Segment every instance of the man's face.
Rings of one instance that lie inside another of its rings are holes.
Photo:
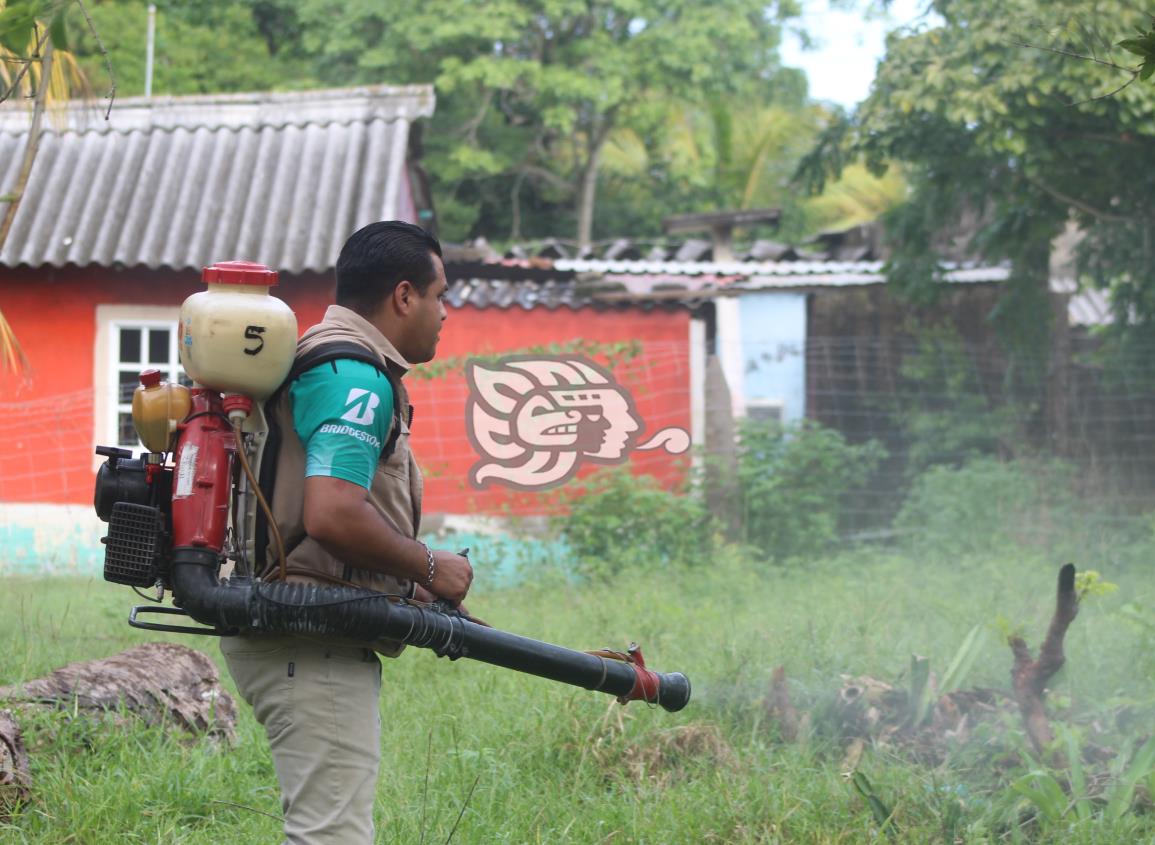
[[[416,364],[428,362],[435,357],[441,327],[447,316],[445,298],[448,287],[442,259],[435,255],[430,255],[436,276],[423,295],[414,290],[408,321],[408,353],[406,357],[410,363]]]

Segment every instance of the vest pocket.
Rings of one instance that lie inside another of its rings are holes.
[[[401,427],[393,453],[387,459],[378,466],[379,471],[391,477],[407,483],[409,476],[410,430],[407,422],[402,419],[399,423]]]
[[[330,553],[318,542],[314,538],[306,536],[297,547],[289,556],[288,563],[291,569],[304,570],[316,573],[321,576],[351,580],[346,574],[346,565]],[[323,577],[320,583],[325,583]],[[292,581],[293,574],[289,574]]]

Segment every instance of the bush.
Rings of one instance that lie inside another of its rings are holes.
[[[955,556],[996,552],[1009,546],[1042,545],[1075,532],[1088,516],[1078,505],[1075,468],[1060,461],[1027,461],[1003,462],[993,458],[977,458],[957,468],[940,466],[931,468],[917,478],[895,522],[895,527],[906,536],[906,544],[919,552]]]
[[[776,424],[747,422],[742,425],[738,455],[738,477],[741,496],[745,541],[776,558],[814,555],[836,541],[848,495],[863,484],[886,454],[881,445],[873,441],[863,445],[852,445],[838,432],[811,422],[784,428]]]
[[[895,424],[904,434],[908,443],[906,459],[910,477],[939,464],[957,466],[980,456],[1013,453],[1022,449],[1024,440],[1020,422],[1030,416],[1030,410],[1015,402],[1013,396],[989,396],[983,381],[978,351],[968,347],[955,327],[947,325],[919,325],[916,330],[916,349],[903,359],[899,369],[902,401],[894,413]]]
[[[570,548],[578,574],[596,577],[609,577],[629,568],[652,568],[663,565],[695,565],[706,561],[712,555],[714,527],[712,519],[697,497],[665,491],[651,476],[635,476],[623,467],[594,473],[574,487],[569,514],[558,519],[560,530]]]

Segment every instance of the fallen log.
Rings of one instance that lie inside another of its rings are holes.
[[[27,800],[29,796],[30,778],[28,760],[21,731],[12,713],[6,710],[0,710],[0,820],[5,819],[16,805]]]
[[[203,734],[230,742],[235,738],[236,706],[231,696],[222,688],[216,664],[202,652],[174,643],[147,643],[106,658],[70,664],[40,678],[0,688],[0,700],[23,705],[48,705],[73,707],[89,711],[129,711],[151,725],[173,724],[192,734]]]
[[[1066,632],[1077,615],[1079,602],[1075,584],[1076,567],[1069,562],[1059,570],[1056,607],[1038,657],[1034,659],[1024,639],[1017,634],[1009,637],[1008,642],[1015,659],[1011,672],[1013,688],[1029,739],[1037,754],[1043,755],[1054,741],[1054,734],[1047,716],[1044,702],[1046,685],[1065,663],[1063,644]]]

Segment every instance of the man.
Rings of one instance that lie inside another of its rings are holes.
[[[469,590],[473,572],[465,556],[427,549],[417,538],[420,521],[422,481],[408,444],[411,409],[401,379],[410,365],[432,360],[447,313],[444,303],[447,284],[438,241],[416,226],[401,222],[378,222],[360,229],[345,243],[336,266],[336,303],[299,341],[297,358],[334,343],[354,344],[355,356],[331,360],[300,373],[268,410],[284,435],[278,454],[272,508],[286,551],[285,571],[290,582],[350,584],[388,594],[460,604]],[[248,636],[222,639],[222,649],[237,687],[266,731],[281,788],[286,842],[290,845],[371,845],[374,839],[372,811],[380,758],[379,698],[382,666],[374,650],[395,657],[403,646],[392,642],[365,644],[292,636]],[[263,577],[276,577],[281,565],[271,554]]]

